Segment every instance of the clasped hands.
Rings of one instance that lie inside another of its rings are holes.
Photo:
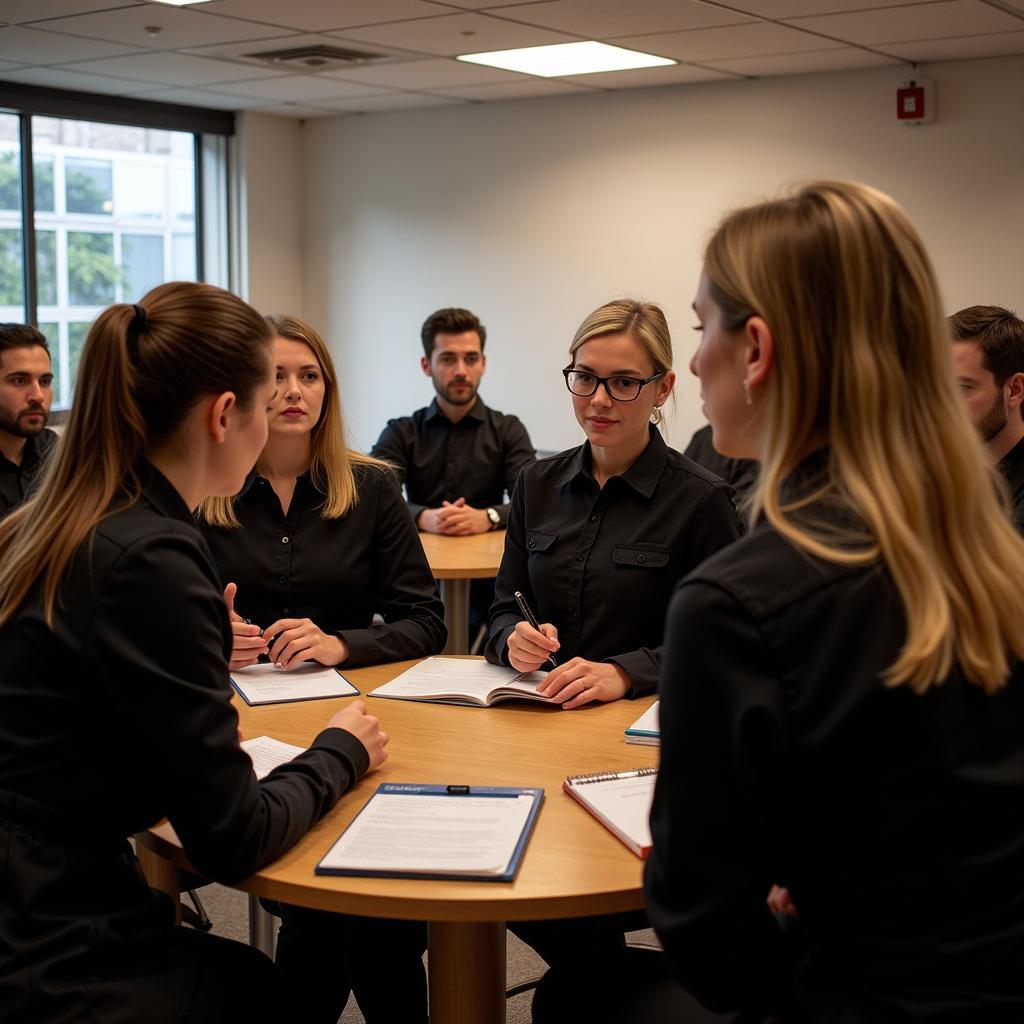
[[[324,632],[309,618],[283,618],[262,629],[257,625],[245,621],[233,608],[238,585],[229,582],[223,594],[227,604],[233,637],[232,651],[229,666],[233,671],[256,663],[261,655],[267,654],[271,662],[285,669],[295,668],[308,659],[324,665],[333,666],[345,661],[349,655],[347,645],[340,638]]]
[[[460,497],[453,502],[444,501],[440,508],[423,510],[417,518],[417,525],[420,530],[430,533],[453,535],[468,535],[490,531],[492,524],[485,509],[477,509],[468,505],[464,497]]]
[[[537,691],[558,703],[566,710],[576,709],[593,701],[610,702],[624,697],[631,687],[631,680],[625,671],[615,663],[589,661],[580,657],[576,657],[550,671]],[[559,650],[557,627],[549,623],[540,624],[539,630],[535,629],[525,620],[520,620],[507,640],[508,660],[513,667],[522,672],[533,671],[545,667],[550,656]]]

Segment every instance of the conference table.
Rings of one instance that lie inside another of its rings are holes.
[[[445,623],[448,629],[448,639],[444,654],[466,654],[469,627],[470,581],[474,579],[493,579],[497,574],[504,549],[505,533],[504,529],[463,536],[453,536],[421,532],[419,536],[432,572],[440,587],[440,594],[445,610]]]
[[[429,921],[429,993],[432,1024],[494,1024],[505,1019],[505,929],[507,921],[572,917],[632,910],[642,906],[642,862],[560,787],[566,775],[656,765],[658,748],[625,744],[622,731],[653,703],[653,697],[593,706],[574,711],[522,701],[507,702],[488,709],[374,698],[365,701],[390,735],[390,756],[381,769],[363,778],[291,851],[236,886],[252,894],[309,907],[377,917]],[[383,782],[542,787],[546,796],[516,879],[511,883],[317,876],[314,867],[376,789]],[[268,736],[305,746],[350,697],[251,707],[235,698],[245,737]],[[167,822],[137,837],[140,858],[151,884],[173,892],[176,867],[191,867]],[[362,694],[391,679],[416,662],[404,662],[345,672]]]

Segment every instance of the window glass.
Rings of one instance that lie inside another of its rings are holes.
[[[162,161],[143,163],[120,161],[118,167],[118,191],[117,212],[119,216],[127,219],[160,220],[167,216],[167,162]]]
[[[122,266],[124,278],[124,293],[125,301],[136,301],[152,288],[164,281],[164,238],[159,235],[135,235],[123,234],[122,239]]]
[[[55,206],[54,158],[50,156],[39,156],[33,155],[33,179],[35,206],[36,212],[54,212]]]
[[[112,163],[107,160],[84,159],[79,157],[68,157],[65,161],[65,174],[66,208],[68,213],[111,215],[114,211],[112,181]]]
[[[20,176],[21,149],[20,144],[20,123],[17,116],[0,113],[0,321],[24,321],[26,317],[24,304],[23,253]]]
[[[40,306],[56,306],[58,302],[57,285],[57,239],[56,232],[52,230],[36,230],[37,301]]]
[[[60,362],[61,347],[60,342],[60,324],[52,321],[42,321],[38,323],[38,328],[46,338],[49,345],[53,375],[52,389],[53,405],[59,405],[62,397],[61,390],[61,384],[62,380]]]
[[[22,246],[21,232],[20,228],[0,228],[0,310],[4,311],[4,320],[20,320],[24,318]],[[7,310],[17,310],[11,314]]]
[[[193,280],[196,276],[196,247],[194,234],[174,234],[173,239],[173,280]]]
[[[91,324],[87,322],[69,322],[68,327],[68,372],[70,385],[66,401],[69,405],[77,374],[82,349]]]
[[[69,231],[67,235],[67,249],[69,306],[98,306],[114,303],[119,274],[114,259],[114,235],[109,233]]]

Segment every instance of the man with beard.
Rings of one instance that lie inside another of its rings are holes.
[[[477,393],[487,362],[483,351],[487,332],[476,316],[466,309],[448,308],[437,311],[425,320],[421,332],[424,355],[420,361],[424,374],[431,378],[437,396],[431,404],[410,416],[389,420],[371,454],[394,465],[403,479],[410,511],[420,531],[456,535],[480,533],[504,526],[509,512],[505,494],[511,492],[521,467],[535,458],[534,448],[520,419],[488,408]]]
[[[46,427],[52,396],[53,375],[46,338],[32,326],[15,323],[0,324],[0,517],[5,516],[20,504],[33,491],[41,470],[58,436]]]
[[[953,314],[949,319],[953,340],[954,358],[958,380],[972,420],[981,434],[993,459],[1007,481],[1012,500],[1014,523],[1024,533],[1024,322],[1010,311],[998,306],[972,306]]]

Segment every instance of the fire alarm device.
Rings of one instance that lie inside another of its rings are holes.
[[[930,80],[916,79],[901,83],[897,89],[897,122],[903,124],[918,125],[935,121],[935,102],[934,83]]]

